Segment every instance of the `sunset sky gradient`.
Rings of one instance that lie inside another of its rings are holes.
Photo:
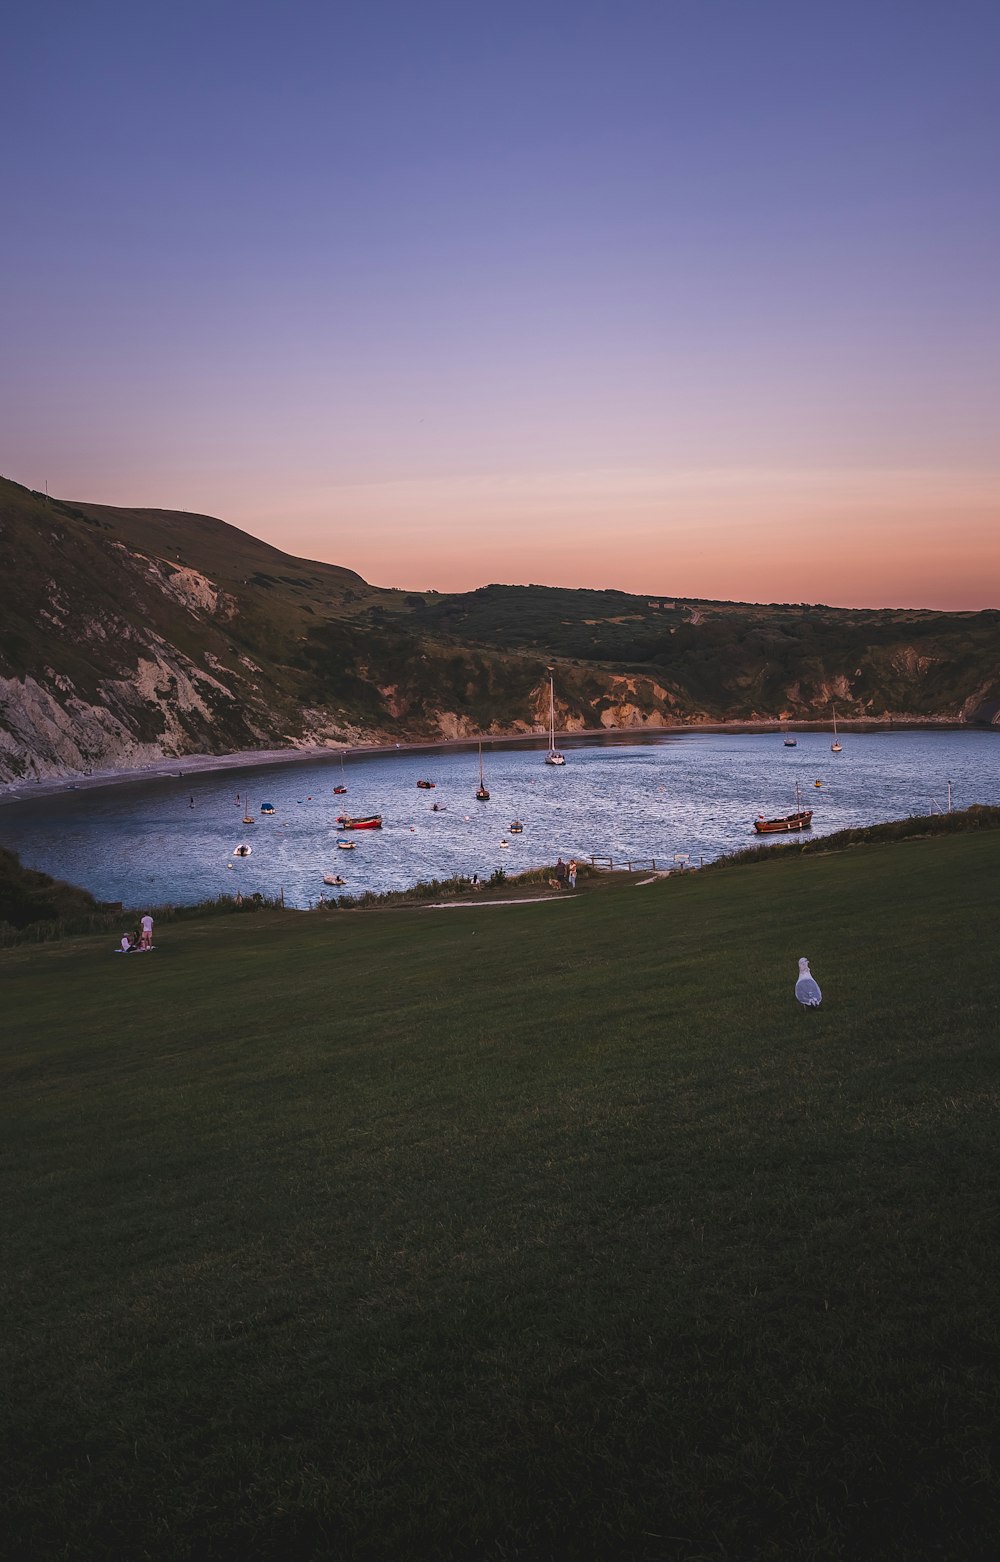
[[[857,605],[1000,606],[1000,9],[995,0],[653,0],[335,4],[173,0],[170,5],[39,2],[9,17],[5,32],[0,471],[63,497],[214,513],[290,551],[350,566],[380,584],[458,590],[493,581],[620,587],[647,593]]]

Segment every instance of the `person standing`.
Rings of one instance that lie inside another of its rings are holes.
[[[578,868],[575,860],[571,860],[568,866],[568,883],[571,890],[575,890],[576,886],[577,874]]]
[[[565,887],[567,868],[560,855],[557,861],[554,872],[554,876],[557,886],[560,890]]]
[[[151,914],[147,913],[141,917],[140,924],[141,933],[140,944],[140,948],[145,949],[152,949],[153,927],[153,920]]]

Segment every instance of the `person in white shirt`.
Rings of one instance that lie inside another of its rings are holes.
[[[140,948],[145,949],[152,949],[153,921],[151,914],[147,913],[142,916],[140,924],[141,932]]]

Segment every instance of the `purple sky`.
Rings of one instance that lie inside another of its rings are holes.
[[[65,497],[209,511],[293,551],[352,566],[379,583],[444,589],[529,580],[737,598],[971,606],[1000,605],[1000,197],[1000,4],[983,0],[658,0],[326,4],[174,0],[162,5],[36,2],[6,20],[3,125],[0,471]]]

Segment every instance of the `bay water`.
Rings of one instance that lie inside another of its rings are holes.
[[[803,807],[813,808],[813,836],[947,808],[949,780],[956,809],[975,803],[1000,804],[1000,733],[987,729],[890,729],[841,732],[843,751],[833,755],[830,732],[799,731],[795,748],[785,747],[781,733],[643,733],[560,739],[566,767],[548,767],[542,738],[483,748],[489,803],[476,802],[480,760],[475,746],[326,758],[135,781],[35,798],[23,793],[0,807],[0,843],[17,851],[24,863],[85,887],[99,898],[128,905],[187,904],[229,893],[284,895],[287,904],[303,908],[332,895],[401,889],[420,881],[524,869],[563,858],[610,858],[618,865],[692,866],[767,839],[779,845],[790,837],[756,837],[753,818],[786,814],[796,807],[796,782]],[[339,813],[383,815],[383,829],[344,835],[335,821]],[[342,891],[324,886],[323,873],[340,873],[347,882]],[[233,856],[236,845],[251,845],[251,856]],[[337,838],[354,840],[355,850],[339,850]],[[433,791],[417,789],[419,778],[435,782]],[[512,821],[523,822],[523,834],[511,834]],[[343,782],[347,796],[332,793]]]

